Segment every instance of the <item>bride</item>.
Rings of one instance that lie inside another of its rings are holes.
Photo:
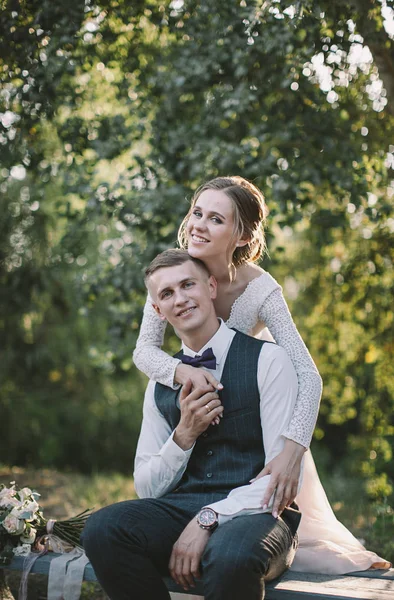
[[[267,504],[275,491],[273,515],[279,514],[296,496],[303,457],[304,461],[301,490],[296,499],[303,516],[299,530],[299,546],[292,566],[292,570],[332,574],[341,574],[371,568],[389,568],[389,563],[364,547],[335,517],[318,476],[309,447],[317,417],[321,393],[321,378],[313,361],[295,326],[279,285],[268,273],[255,264],[265,250],[264,225],[267,210],[262,193],[255,185],[240,177],[218,177],[202,185],[195,193],[189,211],[180,227],[178,238],[181,246],[186,247],[191,255],[203,261],[217,281],[218,291],[215,306],[217,314],[229,326],[260,339],[273,339],[287,351],[295,367],[299,383],[297,400],[289,427],[282,435],[286,438],[284,450],[265,467],[258,477],[271,473],[271,482],[261,506]],[[152,379],[170,387],[181,385],[190,379],[194,386],[207,383],[220,390],[221,384],[207,371],[183,364],[161,350],[164,336],[165,326],[154,310],[148,297],[137,344],[133,356],[136,366]]]

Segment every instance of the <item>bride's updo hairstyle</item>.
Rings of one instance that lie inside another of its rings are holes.
[[[264,225],[268,211],[263,194],[254,184],[239,176],[231,176],[229,177],[218,177],[203,184],[196,191],[191,202],[191,206],[178,231],[178,242],[182,248],[187,249],[187,223],[198,199],[203,192],[209,190],[222,191],[228,196],[232,203],[234,212],[234,228],[233,239],[228,241],[230,246],[237,239],[249,240],[245,246],[235,248],[231,262],[234,268],[248,262],[255,262],[266,252],[266,244],[264,230]]]

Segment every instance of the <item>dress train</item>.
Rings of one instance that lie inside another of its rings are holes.
[[[298,571],[331,574],[341,574],[373,568],[385,569],[391,566],[388,562],[373,552],[368,551],[336,517],[330,505],[318,475],[311,452],[309,450],[305,453],[303,483],[296,500],[302,515],[298,531],[299,539],[299,547],[292,565],[291,570]]]

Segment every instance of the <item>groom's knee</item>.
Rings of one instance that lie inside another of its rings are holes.
[[[104,549],[110,541],[109,539],[113,534],[113,527],[112,522],[108,519],[107,515],[109,507],[106,507],[94,513],[88,518],[81,536],[81,541],[87,555],[90,559],[90,555]]]
[[[231,587],[231,582],[238,582],[243,579],[248,580],[252,576],[263,577],[269,568],[270,556],[268,552],[260,549],[258,555],[254,552],[235,544],[228,545],[225,549],[221,544],[215,544],[213,543],[208,546],[206,551],[202,560],[202,566],[204,575],[204,579],[212,580],[212,583],[221,582]]]
[[[125,543],[130,546],[133,542],[134,537],[138,541],[138,531],[133,531],[139,529],[137,522],[133,524],[132,513],[132,508],[128,501],[111,505],[101,509],[91,515],[87,521],[81,537],[82,544],[88,557],[105,553],[108,559],[111,560],[111,556],[116,553],[117,549]]]

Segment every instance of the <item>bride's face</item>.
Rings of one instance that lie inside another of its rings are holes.
[[[234,211],[232,203],[230,199],[225,192],[217,190],[205,190],[198,198],[192,209],[186,228],[189,254],[204,261],[214,257],[219,260],[222,257],[227,258],[232,255],[238,240],[234,233]]]

